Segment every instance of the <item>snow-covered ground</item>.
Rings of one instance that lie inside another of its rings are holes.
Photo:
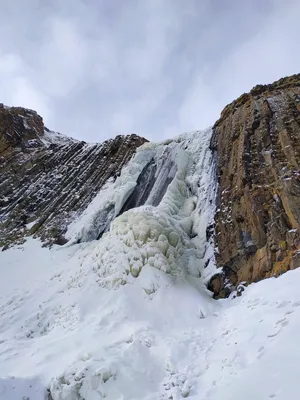
[[[291,271],[277,279],[269,279],[246,288],[241,297],[214,301],[204,284],[215,271],[212,242],[206,240],[206,229],[213,217],[215,188],[213,158],[208,150],[209,130],[179,137],[175,140],[161,144],[147,144],[141,148],[116,180],[109,181],[85,212],[69,228],[70,243],[62,247],[43,248],[39,241],[29,237],[25,244],[0,253],[0,399],[11,400],[94,400],[104,398],[108,400],[155,400],[187,398],[197,400],[268,399],[283,400],[294,398],[299,389],[297,368],[300,354],[297,341],[300,324],[300,294],[298,288],[300,281],[300,270]],[[144,205],[130,210],[115,218],[136,186],[139,175],[151,159],[157,166],[167,153],[167,157],[156,170],[156,180],[167,183],[171,175],[172,180],[159,204],[154,206],[153,199],[159,198],[162,188],[154,184]],[[95,240],[104,223],[108,227],[100,240]]]
[[[58,132],[52,131],[45,129],[44,132],[44,136],[39,138],[47,147],[51,144],[66,145],[77,142],[79,142],[78,140]]]
[[[196,400],[269,399],[284,400],[295,397],[299,390],[298,364],[300,359],[298,341],[300,325],[300,270],[291,271],[277,279],[273,278],[248,286],[241,297],[214,302],[202,286],[182,276],[174,280],[166,274],[153,268],[147,277],[160,282],[160,287],[153,295],[146,294],[139,279],[113,290],[100,287],[94,279],[95,274],[92,269],[83,268],[82,264],[97,243],[75,245],[71,247],[44,249],[37,240],[30,239],[24,245],[1,253],[0,314],[0,398],[10,400],[43,400],[45,388],[51,388],[52,399],[148,399],[181,399],[185,397]]]

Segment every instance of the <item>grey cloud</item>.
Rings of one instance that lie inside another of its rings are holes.
[[[203,128],[214,123],[223,107],[229,102],[258,83],[267,83],[286,75],[298,72],[300,57],[296,47],[300,31],[297,17],[300,12],[300,3],[296,0],[223,0],[163,0],[71,0],[16,0],[3,3],[0,19],[0,71],[2,92],[0,101],[10,105],[19,105],[36,109],[43,117],[48,127],[87,141],[101,141],[117,134],[135,132],[155,141],[190,130]]]

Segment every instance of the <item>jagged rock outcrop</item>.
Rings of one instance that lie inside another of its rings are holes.
[[[210,289],[214,291],[215,296],[227,296],[230,286],[257,281],[266,277],[276,276],[286,271],[300,266],[300,88],[300,74],[278,80],[271,85],[258,85],[247,94],[243,95],[224,109],[219,120],[214,124],[211,149],[217,152],[217,169],[219,188],[217,199],[217,211],[215,217],[215,242],[217,250],[216,258],[218,266],[223,267],[223,274],[213,278],[210,283]]]
[[[64,235],[67,226],[76,215],[84,210],[109,178],[115,179],[139,146],[148,141],[134,134],[126,136],[118,136],[101,144],[88,144],[48,130],[44,125],[41,117],[34,111],[18,107],[6,107],[1,104],[0,109],[0,246],[4,248],[9,245],[23,240],[25,236],[34,234],[40,237],[47,243],[65,243]]]

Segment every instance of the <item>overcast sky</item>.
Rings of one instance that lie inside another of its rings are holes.
[[[213,124],[226,104],[259,83],[269,83],[281,77],[299,72],[300,60],[299,42],[300,34],[300,0],[0,0],[1,5],[0,22],[0,68],[1,90],[0,102],[15,106],[19,105],[37,110],[49,128],[86,141],[102,141],[115,135],[133,132],[153,140],[161,140],[187,131],[204,128]]]

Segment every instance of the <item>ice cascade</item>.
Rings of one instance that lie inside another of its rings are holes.
[[[114,288],[131,282],[139,276],[144,290],[149,294],[155,291],[159,281],[159,271],[162,276],[167,274],[174,279],[188,275],[208,279],[214,270],[213,249],[212,243],[207,234],[209,227],[213,221],[215,192],[216,188],[214,173],[214,160],[209,148],[211,129],[178,136],[175,140],[162,142],[158,144],[148,143],[142,146],[115,182],[109,182],[79,221],[70,228],[69,233],[77,241],[100,239],[87,260],[87,268],[91,266],[97,277],[97,282],[101,287]],[[157,271],[154,279],[149,279],[154,267]]]

